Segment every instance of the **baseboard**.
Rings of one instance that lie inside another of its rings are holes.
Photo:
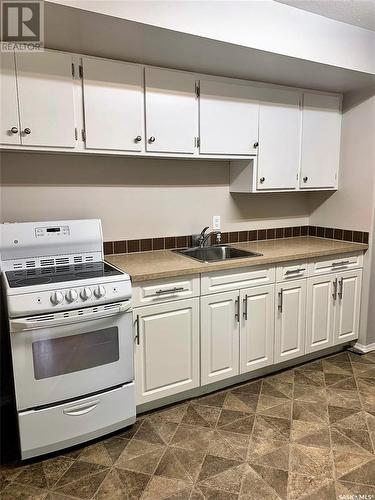
[[[353,350],[360,353],[365,354],[375,350],[375,342],[367,345],[364,345],[357,342],[352,346],[352,350]]]

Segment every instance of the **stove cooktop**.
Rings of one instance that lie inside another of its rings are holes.
[[[62,266],[10,271],[5,272],[9,285],[12,288],[57,283],[90,279],[103,278],[125,274],[105,262],[96,262]]]

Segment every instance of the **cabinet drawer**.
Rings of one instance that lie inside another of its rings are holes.
[[[201,281],[201,295],[205,295],[213,293],[244,288],[266,284],[269,284],[275,282],[275,267],[262,266],[233,269],[206,273],[202,274]]]
[[[308,261],[292,261],[294,262],[289,262],[278,265],[276,269],[276,281],[279,282],[286,281],[290,281],[294,279],[298,279],[307,277],[308,273]]]
[[[133,307],[155,304],[172,301],[178,299],[184,299],[192,297],[199,296],[200,290],[199,277],[195,275],[196,276],[181,276],[173,278],[168,278],[160,280],[153,280],[147,281],[137,284],[133,287]]]
[[[348,270],[357,268],[361,268],[363,265],[363,253],[353,253],[351,254],[337,255],[329,257],[323,257],[315,259],[309,263],[308,268],[308,276],[315,276],[335,272]]]

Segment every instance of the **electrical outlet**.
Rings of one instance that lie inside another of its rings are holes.
[[[213,216],[213,221],[212,226],[214,231],[220,231],[221,229],[221,225],[220,216],[216,215],[218,216]]]

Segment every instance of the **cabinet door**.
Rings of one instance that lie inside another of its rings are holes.
[[[302,123],[301,175],[300,176],[300,187],[305,189],[322,188],[334,188],[337,184],[337,173],[339,164],[341,123],[340,100],[339,96],[332,96],[313,94],[304,94],[303,102]]]
[[[232,291],[201,297],[201,383],[202,385],[232,377],[239,373],[239,291]]]
[[[362,272],[361,270],[338,273],[337,275],[338,283],[338,297],[336,307],[334,335],[334,344],[338,344],[352,340],[357,339],[359,334],[360,301],[361,297],[361,290]]]
[[[273,364],[274,328],[274,285],[251,288],[241,291],[240,296],[242,307],[240,339],[240,372],[244,373]]]
[[[259,140],[257,190],[289,190],[296,189],[298,184],[297,178],[300,164],[301,124],[301,116],[300,103],[301,95],[297,92],[279,90],[268,91],[260,104],[259,127]]]
[[[200,125],[200,153],[207,154],[253,155],[257,153],[259,109],[259,102],[252,87],[243,85],[201,80],[200,87],[199,121]]]
[[[279,284],[276,285],[277,302],[276,317],[275,346],[275,354],[274,356],[275,362],[281,362],[301,356],[305,353],[306,309],[306,280],[297,280],[297,281]]]
[[[334,304],[337,299],[336,286],[336,275],[328,275],[323,277],[309,278],[307,281],[307,311],[306,315],[307,319],[306,324],[306,354],[329,347],[333,345],[334,311]]]
[[[143,307],[134,310],[135,327],[138,328],[138,345],[136,342],[136,375],[135,380],[136,386],[137,404],[148,402],[178,393],[199,386],[199,299],[195,298],[157,305]]]
[[[72,57],[67,54],[47,51],[42,53],[29,54],[16,53],[16,59],[22,144],[31,146],[68,147],[72,149],[75,145],[75,125],[73,92]]]
[[[143,123],[143,70],[142,66],[118,62],[87,58],[83,58],[83,81],[86,142],[86,148],[95,149],[123,150],[132,151],[142,151],[144,142]]]
[[[15,145],[20,144],[20,130],[17,95],[17,86],[15,68],[15,61],[13,53],[2,53],[0,60],[0,92],[1,96],[0,103],[0,107],[1,111],[0,116],[0,123],[1,127],[0,134],[0,142],[3,144],[11,144]]]
[[[186,73],[154,68],[145,68],[146,132],[146,150],[153,152],[180,153],[194,153],[195,143],[198,127],[198,102],[195,89],[196,81],[193,75]]]

